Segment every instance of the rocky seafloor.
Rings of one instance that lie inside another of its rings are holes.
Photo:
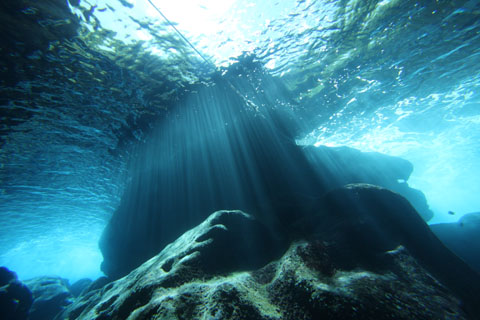
[[[442,244],[406,199],[386,189],[366,184],[352,184],[328,193],[317,202],[320,214],[308,218],[292,226],[307,236],[293,236],[289,241],[278,243],[257,219],[240,211],[218,211],[167,246],[157,255],[115,282],[103,277],[93,282],[85,280],[72,286],[58,278],[39,278],[21,283],[2,268],[1,298],[2,310],[11,312],[7,319],[27,319],[30,306],[30,319],[474,319],[480,318],[480,275]],[[34,294],[29,299],[27,285]],[[6,275],[11,276],[5,284]]]

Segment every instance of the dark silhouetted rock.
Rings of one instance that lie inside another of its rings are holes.
[[[86,288],[82,294],[99,289],[103,287],[109,283],[113,281],[113,280],[107,277],[101,276],[103,277],[100,277],[94,281]]]
[[[258,269],[281,255],[286,248],[284,243],[278,243],[271,235],[267,228],[251,216],[240,211],[219,211],[209,216],[204,222],[187,232],[174,242],[169,245],[158,255],[151,259],[122,279],[109,284],[99,290],[93,290],[79,297],[74,305],[69,308],[68,314],[76,316],[90,312],[90,308],[94,306],[92,300],[98,299],[103,292],[110,292],[114,287],[116,291],[123,280],[130,283],[140,291],[139,295],[131,296],[129,292],[134,287],[125,290],[125,295],[114,297],[108,307],[104,305],[101,313],[106,315],[125,298],[129,307],[123,307],[118,317],[127,317],[130,312],[131,303],[142,304],[144,299],[150,299],[154,289],[162,287],[173,288],[188,282],[203,279],[209,279],[214,276],[236,271]],[[136,302],[131,299],[141,299]],[[115,301],[118,297],[119,301]]]
[[[34,300],[30,313],[30,320],[42,320],[53,319],[58,314],[63,311],[65,307],[72,303],[73,297],[68,287],[68,280],[57,277],[43,277],[39,277],[24,281],[32,292]]]
[[[312,234],[309,240],[300,240],[293,243],[282,257],[260,268],[263,263],[274,258],[264,242],[268,238],[256,233],[263,228],[248,215],[235,211],[231,212],[218,212],[212,215],[202,224],[187,232],[157,255],[124,277],[78,298],[58,319],[239,319],[280,319],[284,320],[315,319],[469,319],[462,309],[461,302],[448,288],[431,276],[427,269],[405,248],[401,246],[389,251],[391,245],[377,246],[372,250],[358,250],[370,244],[369,240],[362,239],[361,227],[366,233],[371,231],[371,223],[361,224],[354,236],[343,233],[361,220],[354,212],[338,214],[346,222],[330,226],[329,232]],[[352,260],[352,255],[357,258],[366,254],[369,261],[372,252],[383,257],[376,257],[377,264],[369,266],[359,260]],[[401,243],[404,236],[401,226],[395,236]],[[241,265],[254,270],[240,272],[234,265]],[[246,242],[249,237],[256,238],[256,245]],[[392,206],[398,205],[398,196],[394,194]],[[353,240],[360,236],[360,246]],[[327,219],[334,213],[323,213]],[[376,225],[381,226],[385,221],[381,219]],[[380,219],[373,214],[371,220]]]
[[[221,169],[228,165],[222,162],[220,157],[205,164],[200,160],[191,163],[192,168],[176,163],[171,168],[154,172],[145,172],[136,177],[126,191],[120,205],[109,222],[103,233],[100,244],[104,259],[102,270],[110,277],[114,279],[121,277],[158,252],[168,243],[192,226],[193,222],[198,223],[210,212],[228,208],[251,212],[273,230],[287,229],[290,224],[302,215],[308,215],[317,198],[329,190],[340,187],[345,184],[355,182],[375,183],[404,194],[424,209],[424,219],[429,219],[432,214],[421,191],[409,188],[406,182],[412,170],[412,164],[405,160],[376,153],[364,153],[348,148],[319,148],[311,147],[303,148],[293,145],[284,145],[281,150],[289,156],[283,159],[274,149],[256,150],[247,153],[258,155],[258,159],[254,159],[250,165],[240,163],[239,175],[221,174]],[[182,177],[181,172],[194,172],[189,176]],[[217,178],[212,181],[212,176]]]
[[[382,254],[400,245],[406,247],[410,253],[426,270],[452,290],[465,304],[465,309],[472,315],[480,315],[480,275],[448,249],[434,234],[408,201],[400,195],[391,191],[375,186],[363,184],[354,184],[329,192],[319,203],[319,215],[310,219],[307,223],[316,227],[308,231],[313,234],[320,234],[323,239],[333,239],[337,244],[344,243],[348,247],[354,248],[353,252],[349,255],[352,260],[370,267],[381,265]]]
[[[296,145],[295,136],[302,131],[301,122],[289,110],[290,98],[280,84],[257,68],[254,61],[245,57],[246,68],[236,65],[229,68],[225,76],[215,80],[215,85],[198,87],[179,101],[161,121],[132,164],[132,179],[125,190],[120,203],[104,230],[99,243],[104,259],[101,270],[113,280],[123,276],[160,251],[187,230],[202,222],[212,212],[223,210],[241,210],[254,216],[280,236],[287,232],[290,225],[301,216],[308,215],[316,199],[328,191],[350,183],[372,183],[404,193],[428,220],[432,215],[420,192],[409,188],[406,182],[414,167],[406,160],[377,153],[364,153],[350,148],[304,147]],[[254,105],[245,100],[247,96],[255,97]],[[242,88],[243,96],[233,87]]]
[[[434,216],[428,205],[424,195],[421,191],[409,187],[407,182],[413,170],[413,166],[408,160],[375,152],[362,152],[353,148],[343,147],[324,147],[326,146],[314,147],[310,146],[303,149],[310,161],[318,171],[319,176],[329,174],[331,181],[335,181],[330,188],[338,188],[346,184],[361,183],[366,183],[379,186],[399,193],[410,202],[425,221],[429,220]]]
[[[69,289],[71,293],[74,297],[78,297],[83,291],[91,285],[93,281],[92,280],[87,278],[84,278],[77,281],[70,286]]]
[[[444,244],[478,272],[480,273],[480,212],[476,212],[472,213],[466,214],[460,218],[458,222],[454,223],[443,223],[430,225],[431,229]]]
[[[0,319],[17,320],[21,320],[28,319],[28,315],[32,302],[32,294],[28,288],[18,280],[16,273],[7,269],[6,267],[0,267]]]

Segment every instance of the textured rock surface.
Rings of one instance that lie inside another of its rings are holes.
[[[32,294],[26,286],[18,280],[16,273],[13,272],[4,267],[0,267],[0,315],[1,319],[18,320],[28,319],[28,313],[32,303]]]
[[[68,315],[74,318],[82,312],[87,312],[86,318],[92,317],[95,312],[99,312],[110,318],[111,309],[125,303],[117,317],[125,318],[142,303],[146,303],[143,299],[150,299],[155,290],[163,288],[167,290],[181,286],[186,283],[193,282],[193,288],[197,281],[210,279],[214,276],[240,270],[257,269],[281,255],[282,244],[275,241],[270,235],[269,231],[259,222],[250,216],[240,211],[220,211],[213,214],[200,225],[187,232],[174,242],[166,247],[160,254],[151,259],[122,279],[107,285],[102,289],[90,291],[79,298],[75,304],[69,310]],[[104,292],[109,296],[106,303],[96,301],[105,297],[100,295]],[[101,310],[90,310],[96,303],[102,303]],[[129,285],[120,289],[127,281]],[[120,295],[116,290],[123,291]],[[133,290],[134,296],[129,295]]]
[[[460,306],[460,301],[427,272],[403,249],[388,253],[383,257],[386,265],[378,265],[375,271],[351,264],[347,266],[341,258],[331,254],[338,249],[334,245],[320,242],[296,242],[281,259],[253,272],[243,272],[220,276],[206,274],[194,266],[201,261],[201,253],[180,261],[167,273],[162,268],[166,261],[154,258],[134,271],[130,275],[79,299],[60,319],[293,319],[406,319],[466,319],[465,315]]]
[[[72,303],[73,297],[68,286],[68,280],[57,277],[39,277],[24,281],[32,292],[34,300],[30,312],[29,320],[41,320],[52,319],[68,305]]]
[[[87,278],[84,278],[77,281],[70,286],[69,289],[72,295],[75,297],[79,296],[81,293],[91,285],[93,281],[92,280]]]
[[[367,185],[354,185],[328,193],[318,204],[318,216],[298,222],[294,227],[298,233],[303,227],[304,237],[294,241],[280,259],[274,260],[274,255],[259,257],[269,252],[263,244],[261,235],[257,236],[257,245],[248,245],[249,250],[237,250],[243,245],[235,243],[250,237],[246,233],[253,219],[240,212],[218,212],[165,248],[162,252],[139,267],[123,278],[80,296],[58,319],[325,319],[478,319],[478,291],[462,282],[468,273],[470,284],[475,288],[480,278],[439,242],[407,201],[399,195],[384,189]],[[248,222],[242,232],[235,231],[235,226],[241,221]],[[234,268],[240,261],[256,261],[243,264],[243,268]],[[434,265],[448,261],[449,267]],[[460,283],[451,283],[455,277]],[[261,267],[267,260],[271,262]]]
[[[309,215],[314,200],[329,190],[351,183],[359,182],[377,184],[402,193],[420,208],[425,220],[433,216],[421,191],[410,189],[406,183],[413,169],[412,164],[405,160],[376,153],[365,153],[349,148],[308,147],[304,148],[276,139],[258,122],[255,130],[260,130],[263,144],[246,144],[243,151],[237,148],[226,154],[219,153],[218,141],[202,142],[201,152],[189,151],[186,163],[174,161],[152,172],[144,172],[135,177],[123,197],[120,205],[104,230],[100,243],[104,261],[101,269],[113,279],[123,276],[154,255],[187,230],[202,221],[212,212],[224,209],[239,209],[254,215],[274,229],[279,225],[287,228],[300,215]],[[204,154],[213,154],[213,158],[204,159]],[[248,161],[242,160],[245,154],[249,155]],[[187,177],[184,172],[195,172]],[[253,137],[246,140],[259,141]]]
[[[88,287],[84,289],[81,294],[84,294],[94,290],[96,290],[103,287],[109,283],[112,282],[112,279],[102,276],[104,277],[101,277],[92,282]]]
[[[354,254],[350,257],[356,261],[365,261],[369,264],[377,264],[375,259],[370,263],[370,259],[385,251],[393,249],[397,245],[404,245],[416,260],[434,276],[445,284],[461,298],[470,314],[480,314],[480,275],[449,250],[433,233],[408,201],[398,194],[376,186],[361,184],[354,184],[328,193],[319,204],[320,214],[316,232],[325,237],[331,237],[338,240],[340,235],[340,240],[355,248]],[[333,232],[329,231],[332,225],[336,227]]]
[[[480,212],[475,212],[464,215],[460,218],[458,222],[454,223],[445,223],[430,225],[431,229],[442,242],[450,249],[471,266],[478,272],[480,273]]]

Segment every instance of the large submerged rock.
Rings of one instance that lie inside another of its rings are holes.
[[[329,235],[336,240],[339,236],[354,248],[358,256],[352,255],[353,259],[370,263],[369,259],[374,258],[381,253],[394,248],[398,245],[405,246],[412,255],[428,272],[448,286],[451,290],[465,302],[465,306],[471,314],[480,315],[480,275],[453,253],[439,240],[408,201],[400,195],[385,189],[375,186],[363,184],[354,184],[328,193],[322,200],[320,204],[322,214],[318,217],[318,223],[316,231],[324,237]],[[332,225],[340,226],[341,231],[328,232]],[[374,259],[371,263],[374,265],[378,262]]]
[[[91,279],[87,278],[84,278],[77,281],[70,286],[69,289],[72,295],[75,297],[79,296],[83,291],[88,289],[89,286],[91,286],[93,281]]]
[[[19,281],[15,272],[11,271],[5,267],[0,267],[0,314],[3,319],[16,320],[24,320],[28,319],[28,314],[33,300],[31,292],[26,285]]]
[[[124,277],[101,288],[81,295],[58,319],[304,319],[479,319],[479,275],[443,246],[408,202],[396,193],[368,185],[352,185],[329,193],[317,202],[317,215],[296,222],[292,227],[300,235],[288,245],[281,243],[278,247],[258,220],[239,211],[216,212],[200,225],[187,232],[157,255]]]
[[[350,148],[304,147],[296,144],[296,139],[308,130],[304,121],[299,120],[294,96],[290,96],[282,83],[267,73],[260,63],[255,64],[255,58],[243,57],[241,63],[233,65],[213,76],[211,85],[197,84],[170,108],[168,114],[161,118],[142,148],[140,146],[132,165],[132,179],[126,188],[119,205],[104,230],[99,244],[104,258],[102,270],[113,279],[123,276],[160,251],[187,230],[202,222],[212,212],[223,210],[241,210],[254,216],[280,237],[288,232],[288,227],[301,216],[309,215],[316,200],[328,191],[350,183],[372,183],[397,191],[409,199],[426,221],[432,216],[422,192],[409,188],[407,181],[413,169],[412,164],[406,160],[377,153],[364,153]]]
[[[253,158],[248,162],[239,161],[242,155],[217,156],[208,163],[193,157],[189,165],[176,162],[166,168],[143,172],[136,176],[124,194],[121,203],[102,234],[100,245],[104,259],[102,269],[108,276],[115,279],[125,275],[158,252],[182,233],[202,221],[209,213],[224,209],[239,209],[253,214],[273,230],[281,230],[280,237],[288,232],[288,226],[301,215],[309,215],[316,200],[327,191],[349,183],[372,183],[394,190],[402,194],[415,204],[425,220],[431,218],[432,214],[422,193],[408,186],[407,181],[413,169],[412,164],[406,160],[377,153],[365,153],[349,148],[308,147],[304,148],[287,143],[281,146],[263,145],[261,150],[256,147],[246,152]],[[235,161],[236,169],[232,169],[230,161]],[[199,154],[210,153],[204,150]],[[236,176],[231,172],[240,172]]]
[[[38,277],[24,281],[25,285],[31,290],[33,297],[33,303],[29,312],[29,320],[41,320],[52,319],[59,313],[64,310],[65,307],[72,303],[73,296],[70,291],[68,281],[69,280],[58,277],[52,277],[45,276],[41,277]]]
[[[409,201],[424,220],[427,221],[433,217],[433,213],[429,207],[425,195],[419,190],[410,187],[407,182],[414,169],[412,163],[402,158],[387,155],[376,152],[364,152],[348,147],[331,147],[321,146],[319,147],[307,147],[303,149],[307,156],[310,162],[316,169],[319,175],[323,175],[328,171],[332,181],[336,181],[330,187],[330,189],[337,188],[347,184],[358,183],[366,183],[380,186],[399,193]]]
[[[443,243],[477,271],[480,273],[480,212],[475,212],[466,214],[460,218],[458,222],[452,223],[443,223],[430,225],[430,228]]]
[[[155,290],[163,288],[167,290],[182,286],[187,283],[208,280],[215,276],[226,274],[237,271],[258,269],[280,256],[285,248],[285,243],[280,243],[270,236],[267,228],[251,216],[240,211],[220,211],[211,215],[202,223],[184,234],[174,242],[170,244],[160,253],[122,279],[108,285],[102,290],[93,290],[82,296],[68,311],[69,316],[74,318],[81,313],[83,318],[96,317],[99,311],[93,306],[102,299],[103,291],[109,296],[107,304],[103,303],[102,310],[110,309],[102,313],[107,317],[127,318],[131,311],[130,307],[138,308],[144,299],[150,299]],[[133,302],[137,306],[121,307],[120,314],[111,314],[110,310],[117,307],[124,302],[129,305]],[[128,282],[128,289],[122,286]]]

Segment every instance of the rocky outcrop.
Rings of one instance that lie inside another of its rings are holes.
[[[272,230],[279,230],[282,235],[288,233],[289,226],[301,216],[309,216],[317,199],[328,191],[350,183],[370,183],[380,185],[403,194],[418,208],[425,220],[433,216],[421,191],[409,188],[407,181],[413,169],[412,164],[406,160],[377,153],[365,153],[349,148],[308,147],[304,148],[268,137],[267,128],[262,136],[266,141],[258,146],[254,144],[235,148],[231,154],[224,154],[221,145],[204,146],[184,159],[172,156],[165,160],[161,167],[154,170],[141,172],[135,176],[126,191],[119,206],[103,232],[100,242],[100,247],[104,258],[102,269],[109,277],[116,279],[123,276],[160,251],[164,246],[173,241],[185,231],[202,221],[209,213],[224,209],[238,209],[250,213],[262,221]],[[261,130],[261,123],[251,130]],[[205,159],[204,154],[217,156]]]
[[[105,274],[114,279],[121,277],[161,251],[167,244],[175,240],[185,231],[199,224],[212,212],[228,209],[242,210],[256,217],[272,230],[280,230],[280,235],[288,232],[289,226],[302,215],[309,215],[316,200],[330,190],[340,187],[348,183],[368,183],[380,185],[404,194],[427,220],[433,215],[420,191],[409,188],[407,181],[413,169],[412,164],[406,160],[377,153],[364,153],[350,148],[306,147],[297,145],[295,138],[305,135],[305,124],[292,109],[295,103],[284,84],[265,73],[253,57],[244,57],[243,63],[233,65],[212,78],[214,85],[198,85],[170,108],[132,160],[131,180],[125,189],[120,203],[104,230],[99,243],[104,258],[102,268]]]
[[[28,319],[28,314],[33,301],[32,294],[28,288],[28,287],[18,280],[16,273],[11,271],[4,267],[0,267],[0,311],[2,319],[17,320],[24,320]]]
[[[87,278],[84,278],[77,281],[70,286],[69,289],[71,293],[74,297],[77,297],[92,284],[93,281],[91,279]]]
[[[143,265],[129,275],[96,292],[71,306],[67,313],[58,319],[254,319],[388,319],[466,319],[459,300],[431,276],[402,248],[388,254],[389,264],[394,271],[371,271],[364,269],[341,270],[342,263],[332,259],[325,260],[330,251],[337,250],[320,243],[299,242],[294,244],[280,260],[254,272],[243,272],[217,277],[207,277],[197,271],[193,276],[188,276],[189,265],[202,257],[196,256],[193,260],[179,264],[169,272],[179,276],[182,281],[175,283],[166,282],[168,276],[162,274],[161,261]]]
[[[460,218],[458,222],[452,223],[443,223],[430,225],[431,229],[440,240],[451,250],[478,272],[480,273],[480,212],[474,212],[472,213],[466,214]]]
[[[204,222],[186,233],[155,256],[123,278],[80,296],[58,319],[311,319],[478,319],[479,276],[441,244],[407,201],[396,193],[369,185],[351,185],[327,194],[316,203],[316,215],[302,219],[291,226],[297,236],[288,246],[283,242],[277,243],[260,223],[252,217],[239,211],[224,211],[213,214]]]
[[[68,280],[57,277],[48,277],[44,276],[26,280],[25,283],[32,292],[34,300],[30,312],[29,320],[41,320],[52,319],[59,313],[64,310],[65,307],[72,303],[73,297],[69,289]]]
[[[332,234],[332,238],[338,238],[338,234],[342,234],[345,240],[355,248],[354,252],[361,255],[351,257],[355,260],[360,261],[369,259],[398,245],[405,246],[415,259],[435,277],[447,286],[465,302],[466,309],[472,314],[480,314],[480,275],[448,249],[434,234],[408,201],[398,194],[376,186],[361,184],[355,184],[328,193],[322,200],[319,206],[322,213],[318,222],[317,232],[328,236],[331,225],[342,225],[340,232],[336,231]]]
[[[312,147],[310,146],[303,149],[312,165],[317,169],[319,175],[324,175],[327,171],[331,177],[331,181],[335,181],[330,187],[330,189],[338,188],[346,184],[359,183],[366,183],[379,186],[399,193],[409,201],[424,220],[427,221],[433,217],[433,213],[430,209],[423,193],[419,190],[412,188],[408,185],[408,180],[413,171],[413,167],[412,163],[404,159],[375,152],[362,152],[353,148],[343,147]]]
[[[201,224],[187,232],[174,242],[166,247],[161,253],[133,271],[125,278],[109,284],[102,289],[91,291],[79,297],[77,302],[67,312],[68,317],[75,318],[80,315],[87,318],[94,316],[99,311],[95,309],[95,305],[102,299],[103,292],[115,293],[107,299],[107,304],[103,303],[102,310],[110,309],[102,313],[109,317],[127,318],[130,311],[131,303],[137,305],[142,303],[144,299],[150,299],[156,288],[175,288],[187,283],[207,280],[215,276],[243,270],[258,269],[280,256],[285,244],[277,241],[272,236],[267,228],[251,216],[240,211],[220,211],[211,215]],[[113,315],[111,311],[122,303],[125,302],[128,306],[121,307],[119,315]],[[139,299],[137,295],[131,296],[130,292],[141,290],[141,301],[132,301]],[[132,287],[118,289],[128,282]],[[124,291],[120,296],[117,290]]]

